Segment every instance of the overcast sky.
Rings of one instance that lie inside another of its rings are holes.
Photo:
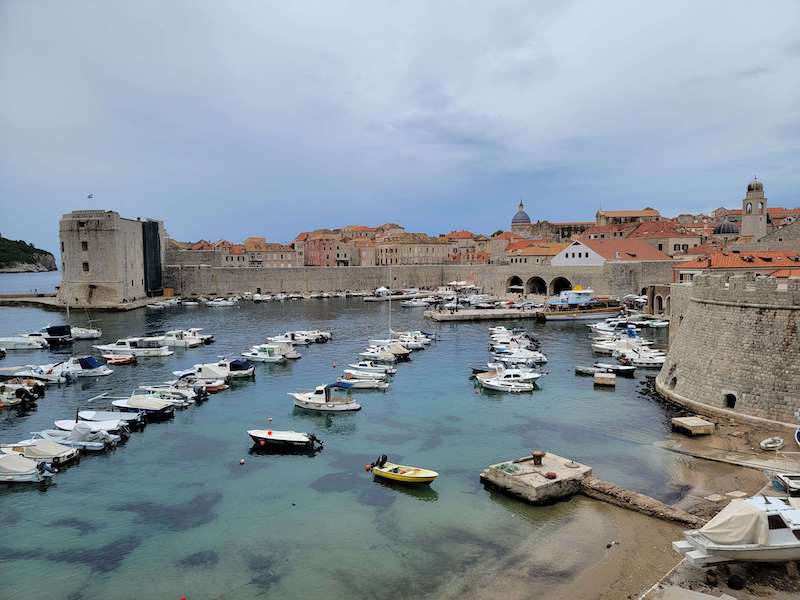
[[[351,223],[374,224],[390,221],[431,233],[465,228],[487,233],[507,227],[521,198],[533,219],[589,220],[598,208],[655,206],[668,214],[738,205],[748,180],[757,173],[773,206],[800,206],[800,2],[705,1],[623,2],[536,1],[268,2],[2,0],[0,4],[0,233],[55,250],[59,214],[78,208],[109,208],[131,217],[163,218],[172,237],[184,240],[261,236],[287,242],[300,230]]]

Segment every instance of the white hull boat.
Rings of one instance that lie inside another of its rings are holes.
[[[92,433],[106,432],[109,433],[120,433],[127,434],[129,429],[125,421],[118,419],[99,421],[77,421],[68,419],[54,421],[54,424],[57,429],[70,432],[76,427],[76,424],[88,424]]]
[[[203,345],[203,340],[195,336],[184,330],[172,330],[166,332],[163,336],[163,344],[169,347],[173,347],[194,348]]]
[[[18,442],[14,444],[5,444],[0,447],[3,453],[10,454],[17,454],[34,461],[51,463],[54,465],[60,465],[67,464],[79,459],[79,452],[76,448],[71,448],[49,440],[32,438]]]
[[[301,392],[289,393],[295,406],[308,410],[323,412],[349,412],[361,410],[361,405],[347,396],[336,396],[331,393],[333,389],[350,387],[337,384],[333,384],[326,386],[319,386],[312,392]]]
[[[114,371],[92,356],[83,356],[81,357],[72,357],[63,362],[50,365],[42,365],[41,369],[48,373],[59,374],[63,374],[67,376],[82,377],[98,377],[111,375]]]
[[[163,357],[172,355],[174,352],[164,345],[162,337],[142,338],[128,338],[119,340],[113,344],[97,345],[92,347],[103,352],[110,352],[116,354],[131,354],[138,357]]]
[[[119,420],[124,422],[128,425],[139,426],[143,424],[144,420],[141,414],[131,412],[113,411],[101,411],[86,410],[78,412],[78,417],[81,420],[94,422]]]
[[[478,379],[480,385],[484,388],[497,391],[512,393],[532,392],[535,386],[531,383],[527,383],[518,381],[504,381],[495,377],[495,378]]]
[[[724,562],[783,562],[800,560],[800,499],[762,496],[733,501],[702,528],[684,532],[685,540],[673,542],[673,549],[682,554],[694,565]]]
[[[84,429],[81,428],[81,422],[71,431],[67,431],[56,429],[45,430],[33,433],[34,438],[45,439],[66,446],[79,449],[88,452],[102,452],[117,445],[121,439],[121,436],[104,432],[92,433],[88,426]]]
[[[247,432],[256,447],[265,448],[287,448],[300,449],[312,451],[322,446],[322,442],[314,434],[291,431],[281,431],[266,429],[264,430],[248,430]]]
[[[385,381],[389,376],[384,372],[371,371],[371,372],[355,370],[356,369],[344,369],[344,376],[349,378],[360,379],[372,379],[380,381]]]
[[[285,359],[289,359],[294,360],[299,359],[303,356],[290,344],[284,343],[270,343],[266,344],[259,344],[251,347],[250,352],[268,352],[282,357]]]
[[[4,337],[0,338],[0,346],[6,350],[35,350],[44,349],[49,346],[43,338],[38,339],[36,338],[25,336],[13,336],[9,337]]]
[[[337,383],[343,384],[354,389],[377,389],[384,390],[388,389],[389,385],[388,383],[374,379],[359,379],[346,376],[338,379]]]
[[[241,356],[252,362],[273,363],[282,363],[287,360],[284,356],[265,351],[260,351],[250,350],[252,351],[242,352]]]
[[[165,419],[173,417],[175,409],[172,403],[160,399],[139,397],[133,397],[125,399],[113,400],[111,404],[122,411],[138,413],[142,413],[151,419]]]
[[[349,364],[348,367],[359,371],[368,372],[373,372],[390,374],[394,374],[398,371],[396,368],[389,365],[379,364],[368,361],[358,361],[358,362]]]
[[[186,330],[191,336],[199,338],[203,344],[209,344],[214,342],[214,334],[201,334],[202,328],[187,328]]]
[[[99,339],[102,335],[102,331],[96,328],[92,328],[74,327],[74,325],[71,329],[72,337],[76,340],[82,340]]]
[[[0,483],[40,483],[48,479],[50,475],[39,461],[29,459],[19,454],[0,454]]]

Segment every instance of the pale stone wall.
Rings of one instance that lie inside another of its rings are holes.
[[[603,267],[555,267],[540,265],[403,265],[389,267],[371,266],[354,267],[250,268],[213,268],[209,266],[168,265],[165,275],[165,286],[174,288],[177,294],[195,294],[218,295],[260,291],[265,293],[352,290],[370,290],[381,286],[398,287],[437,287],[452,281],[471,280],[489,293],[504,297],[511,277],[519,277],[524,285],[533,277],[541,277],[549,288],[556,278],[565,277],[573,287],[578,285],[594,289],[599,294],[624,295],[628,293],[638,293],[642,288],[652,284],[668,282],[671,275],[671,261],[641,263],[608,263]]]
[[[792,280],[785,282],[773,279],[742,275],[729,278],[727,284],[721,275],[698,275],[692,284],[673,285],[671,294],[672,322],[670,332],[671,342],[666,362],[656,380],[658,391],[672,399],[690,406],[695,410],[705,408],[715,414],[735,414],[787,423],[795,423],[794,412],[800,408],[800,281]]]

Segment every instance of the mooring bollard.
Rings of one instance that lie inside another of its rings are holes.
[[[531,453],[531,455],[533,459],[534,465],[539,466],[541,466],[543,457],[546,455],[546,452],[540,450],[536,450]]]

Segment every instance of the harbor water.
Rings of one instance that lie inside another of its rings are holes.
[[[216,336],[216,343],[163,358],[141,358],[136,366],[116,366],[111,376],[50,389],[32,410],[0,410],[0,442],[13,442],[75,414],[76,408],[102,408],[102,401],[86,402],[98,394],[127,395],[138,385],[170,380],[172,371],[240,352],[269,336],[293,329],[331,330],[333,341],[299,348],[303,358],[284,365],[256,365],[256,380],[242,382],[200,404],[178,412],[172,421],[151,425],[110,454],[83,457],[81,463],[57,474],[47,490],[24,486],[0,488],[0,597],[19,600],[165,598],[447,598],[462,595],[476,576],[499,572],[526,547],[549,556],[525,581],[532,598],[597,558],[597,546],[584,541],[586,531],[601,527],[593,500],[577,499],[547,507],[531,507],[484,489],[477,478],[485,466],[541,448],[592,466],[597,476],[670,502],[682,492],[672,478],[675,456],[652,445],[669,435],[669,415],[659,402],[641,393],[644,370],[634,379],[618,378],[615,390],[595,389],[590,378],[575,377],[574,366],[592,364],[587,327],[582,323],[519,323],[539,338],[549,361],[539,389],[529,394],[510,395],[477,391],[469,377],[471,366],[487,362],[487,323],[433,323],[422,318],[422,310],[391,307],[393,328],[434,331],[440,339],[399,367],[388,392],[353,391],[364,408],[358,413],[327,415],[296,410],[287,394],[333,381],[371,338],[388,336],[390,304],[336,298],[211,308],[201,306],[91,314],[104,333],[103,341],[177,328],[200,327]],[[247,429],[266,427],[269,416],[275,429],[313,432],[326,443],[315,456],[251,454]],[[429,488],[390,486],[373,480],[363,466],[385,452],[394,461],[436,469],[441,475]],[[0,308],[0,337],[62,321],[64,315],[32,308]],[[54,351],[10,352],[0,366],[54,362],[62,355]],[[86,325],[87,315],[73,310],[73,325]],[[71,351],[91,353],[91,342],[79,342]],[[667,333],[662,329],[654,334],[663,347]]]

